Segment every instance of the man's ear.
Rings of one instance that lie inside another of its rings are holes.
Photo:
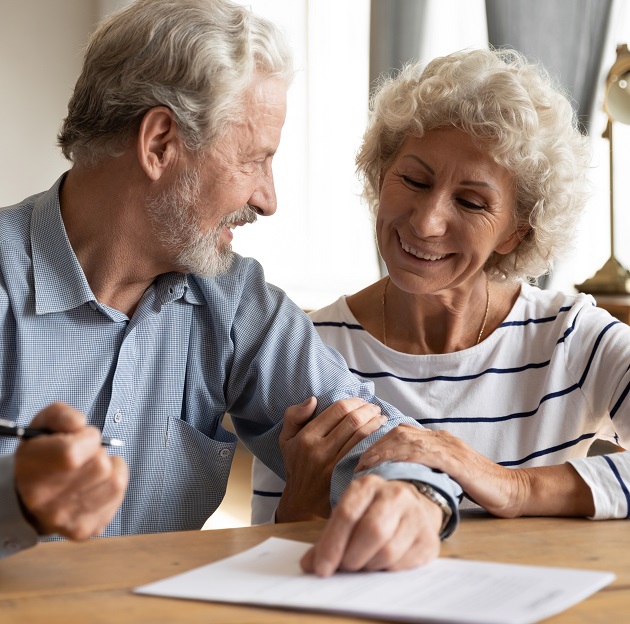
[[[505,240],[496,247],[494,251],[502,255],[506,255],[512,252],[519,244],[530,230],[531,229],[529,225],[525,225],[515,231]]]
[[[159,106],[150,109],[145,114],[141,122],[137,137],[137,154],[140,165],[150,180],[157,181],[168,168],[176,159],[180,145],[176,130],[176,124],[173,113],[168,107]]]

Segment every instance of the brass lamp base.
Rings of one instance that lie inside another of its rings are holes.
[[[606,262],[601,269],[596,272],[594,276],[575,286],[578,291],[589,294],[630,294],[630,271],[625,268],[613,255]]]

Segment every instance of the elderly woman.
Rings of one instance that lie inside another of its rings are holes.
[[[630,453],[586,457],[593,439],[602,437],[624,446],[630,441],[630,328],[595,306],[591,297],[540,290],[531,284],[568,248],[587,197],[584,192],[589,150],[567,99],[555,89],[544,70],[513,51],[475,50],[435,59],[423,71],[416,65],[407,65],[397,77],[385,81],[374,97],[371,120],[356,162],[365,180],[365,194],[375,214],[378,246],[390,276],[311,315],[324,340],[341,352],[357,375],[374,381],[378,394],[426,427],[422,431],[400,426],[366,450],[357,469],[364,470],[384,461],[415,461],[446,472],[459,482],[470,499],[497,516],[572,515],[605,518],[629,517]],[[309,465],[313,474],[324,474],[336,451],[307,420],[315,401],[288,412],[283,439],[290,503],[321,514],[323,483],[310,495],[307,483],[291,483],[298,467]],[[282,483],[259,464],[255,470],[254,520],[268,520],[275,498],[263,495],[282,492]]]

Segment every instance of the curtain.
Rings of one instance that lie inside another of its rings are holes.
[[[384,73],[391,73],[399,69],[406,62],[419,59],[421,51],[423,29],[428,7],[426,0],[372,0],[371,4],[370,25],[370,45],[369,70],[370,88],[374,87],[379,77]],[[387,269],[376,249],[380,269],[382,277],[387,274]]]
[[[284,32],[293,51],[295,75],[288,94],[288,109],[279,149],[274,159],[274,175],[278,200],[278,212],[270,219],[261,219],[253,226],[239,228],[233,246],[238,253],[256,258],[263,265],[268,281],[282,288],[301,308],[314,309],[329,304],[341,295],[354,293],[379,278],[379,268],[374,248],[373,228],[368,209],[361,198],[361,189],[355,171],[354,157],[367,123],[370,0],[236,0],[277,24]]]
[[[372,0],[371,6],[370,29],[370,85],[374,85],[379,76],[383,73],[398,69],[406,62],[413,59],[418,59],[420,55],[423,25],[427,14],[427,0]]]
[[[508,46],[542,62],[551,75],[570,93],[573,105],[585,133],[590,131],[602,63],[602,58],[610,20],[612,0],[512,0],[508,2],[501,0],[486,0],[486,7],[489,43],[495,47]],[[553,275],[543,275],[537,281],[541,288],[549,287]]]
[[[533,58],[539,59],[547,69],[572,95],[576,111],[585,131],[589,130],[601,68],[603,51],[611,13],[612,0],[509,0],[486,0],[486,6],[489,43],[496,47],[510,46]]]

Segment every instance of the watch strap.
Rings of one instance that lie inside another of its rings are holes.
[[[445,532],[453,515],[453,511],[446,497],[438,490],[429,484],[420,481],[412,480],[407,481],[415,486],[419,493],[423,495],[440,507],[442,511],[443,517],[442,524],[440,528],[440,536],[442,539],[445,535]]]

